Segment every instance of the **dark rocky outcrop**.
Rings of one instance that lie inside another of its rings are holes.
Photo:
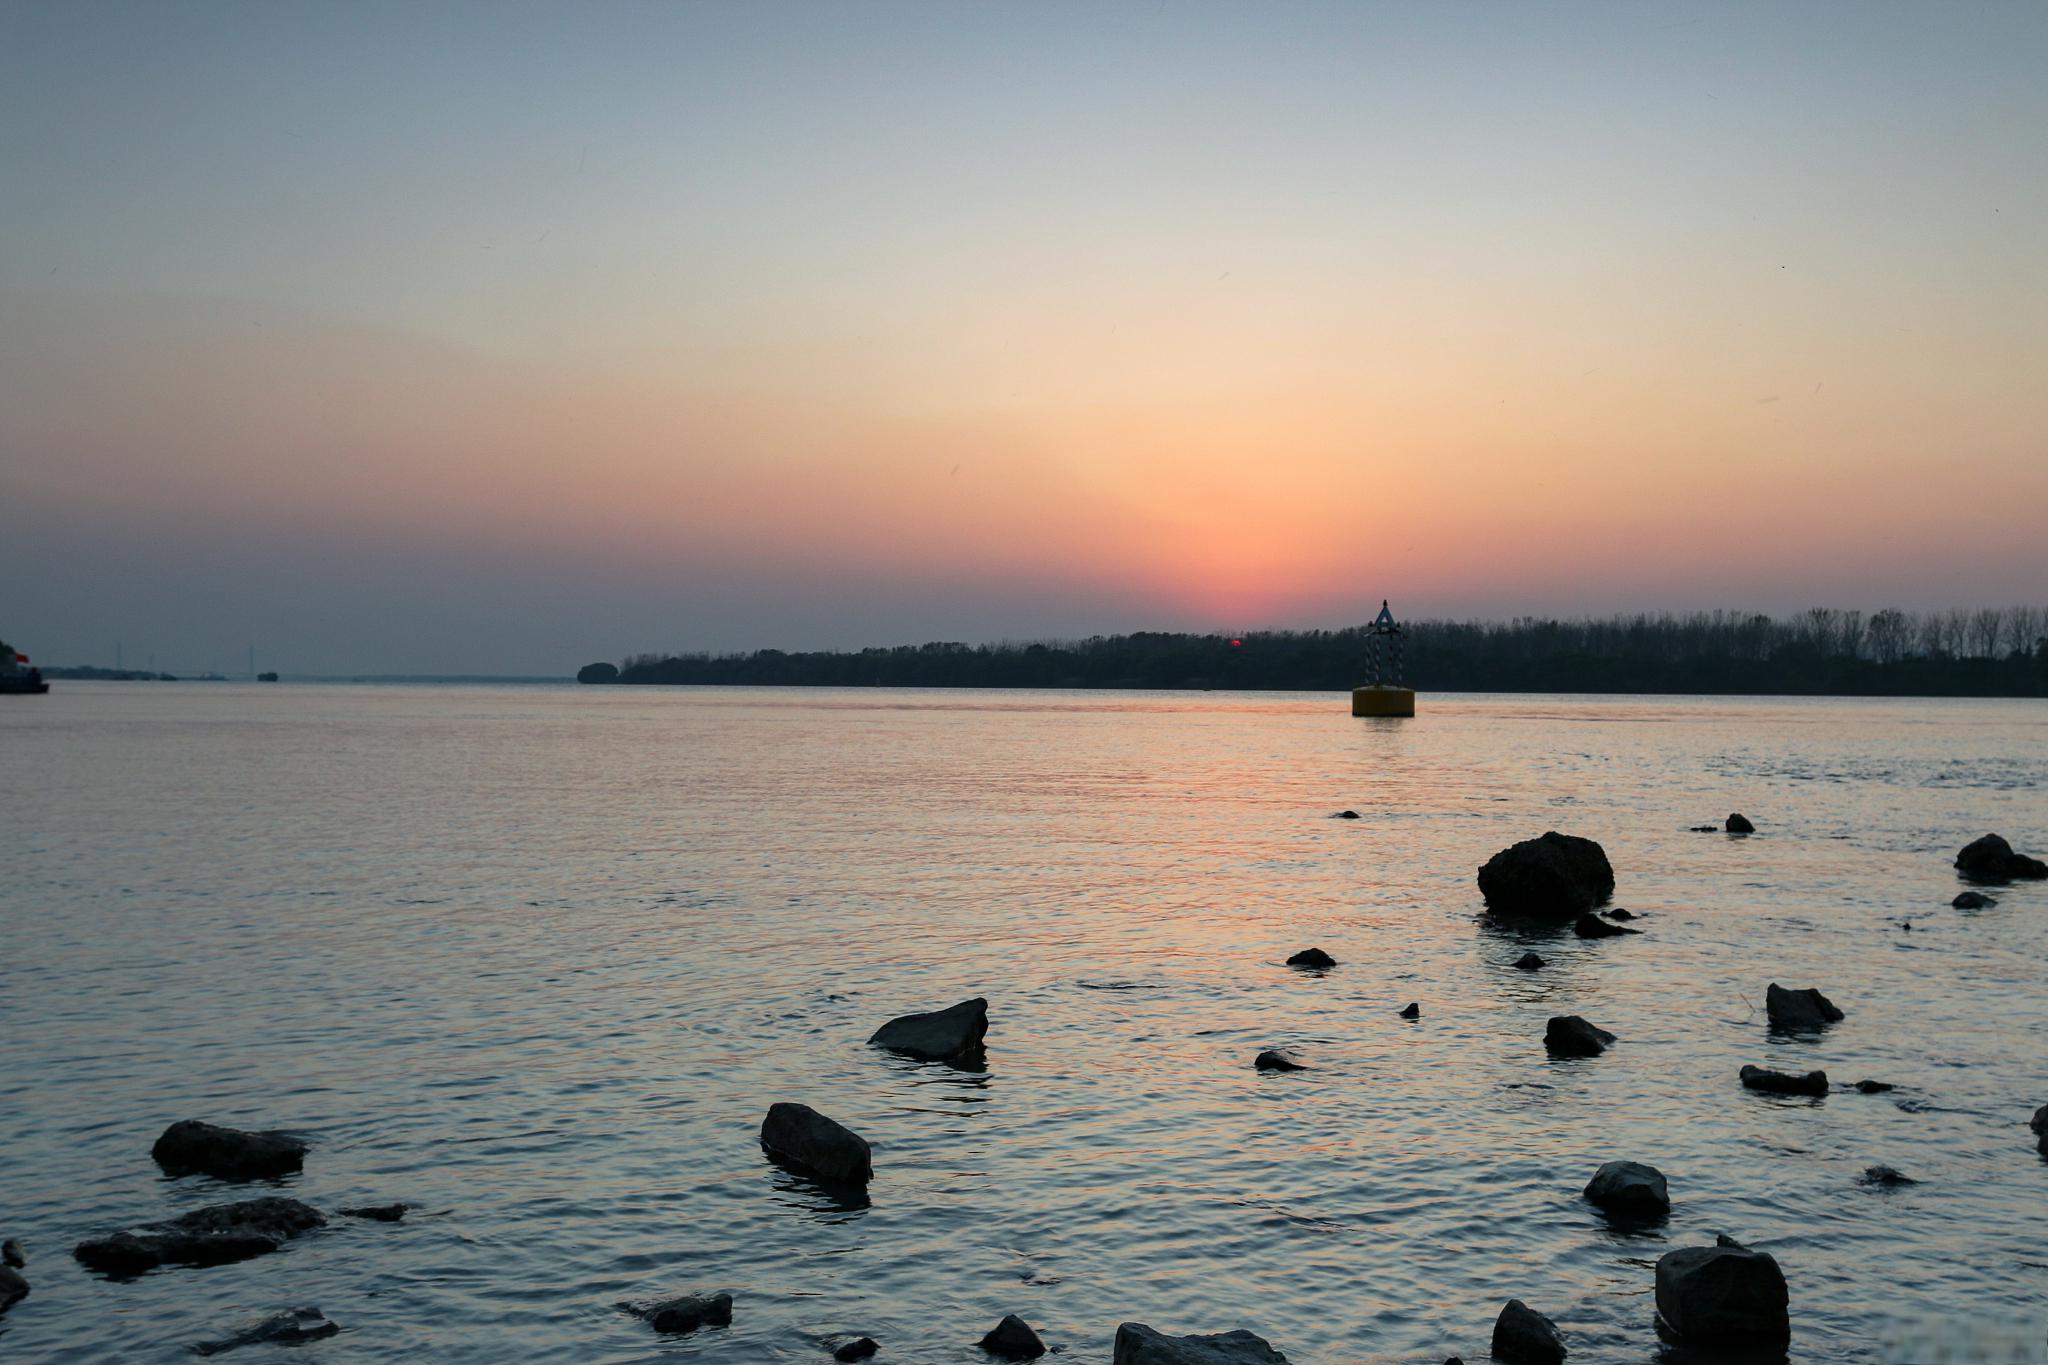
[[[864,1336],[852,1341],[841,1344],[832,1353],[835,1361],[846,1363],[867,1359],[880,1351],[879,1343],[873,1338]]]
[[[1966,891],[1957,895],[1951,902],[1952,908],[1971,910],[1990,908],[1999,904],[1996,899],[1976,891]]]
[[[280,1250],[285,1242],[325,1223],[324,1216],[308,1205],[289,1198],[269,1197],[205,1207],[177,1218],[82,1242],[74,1249],[74,1256],[89,1268],[111,1274],[136,1274],[165,1264],[212,1265],[238,1261]]]
[[[1019,1316],[1012,1314],[1006,1316],[992,1329],[981,1338],[978,1344],[983,1351],[1001,1358],[1015,1360],[1034,1359],[1046,1353],[1046,1347],[1036,1332]]]
[[[1551,831],[1536,839],[1524,840],[1495,854],[1478,872],[1478,884],[1489,909],[1498,914],[1565,918],[1588,912],[1614,892],[1614,874],[1602,847],[1594,841]]]
[[[1217,1334],[1177,1336],[1167,1336],[1139,1322],[1120,1323],[1115,1338],[1112,1365],[1287,1365],[1287,1358],[1259,1336],[1242,1329]]]
[[[278,1176],[301,1170],[307,1146],[302,1140],[280,1131],[247,1132],[195,1120],[172,1123],[150,1149],[153,1159],[170,1174],[199,1172],[230,1181]]]
[[[1714,1247],[1685,1248],[1667,1253],[1656,1263],[1655,1294],[1658,1312],[1671,1332],[1682,1340],[1701,1343],[1784,1342],[1789,1338],[1788,1292],[1785,1279],[1774,1258],[1722,1236]]]
[[[684,1295],[640,1304],[622,1303],[619,1307],[643,1319],[657,1332],[667,1334],[689,1333],[705,1326],[730,1326],[732,1299],[731,1293],[721,1292],[713,1295]]]
[[[1419,1003],[1413,1001],[1398,1012],[1401,1018],[1412,1020],[1419,1019],[1421,1013]]]
[[[957,1060],[980,1052],[987,1029],[987,1000],[975,997],[938,1011],[905,1015],[891,1020],[876,1031],[869,1040],[869,1044],[925,1060],[942,1061]]]
[[[277,1313],[225,1339],[195,1345],[192,1349],[196,1355],[210,1356],[251,1345],[265,1344],[284,1345],[300,1344],[336,1335],[340,1330],[339,1326],[325,1316],[318,1307],[306,1306]]]
[[[1517,968],[1523,970],[1537,970],[1547,965],[1544,959],[1538,954],[1533,951],[1526,951],[1513,965]]]
[[[1640,918],[1635,913],[1625,908],[1616,907],[1599,913],[1605,918],[1619,922],[1631,921]]]
[[[762,1124],[760,1139],[762,1146],[776,1159],[832,1184],[865,1186],[873,1177],[870,1145],[849,1129],[808,1106],[796,1103],[780,1102],[772,1105]]]
[[[0,1243],[0,1263],[16,1268],[24,1268],[26,1264],[25,1252],[17,1240],[10,1238]]]
[[[1255,1069],[1262,1071],[1296,1071],[1310,1069],[1307,1065],[1286,1049],[1269,1049],[1258,1054],[1255,1060]]]
[[[1574,934],[1581,938],[1591,939],[1639,934],[1641,931],[1610,922],[1591,912],[1578,917],[1573,926]]]
[[[2048,1155],[2048,1105],[2045,1105],[2035,1111],[2030,1120],[2030,1130],[2036,1136],[2038,1148],[2044,1155]]]
[[[1349,820],[1354,820],[1362,818],[1356,810],[1346,809],[1336,813],[1335,818]]]
[[[1813,1031],[1843,1019],[1845,1014],[1817,989],[1788,990],[1774,982],[1769,984],[1766,995],[1767,1015],[1771,1028],[1790,1031]]]
[[[339,1209],[338,1213],[344,1216],[364,1220],[386,1222],[397,1222],[402,1220],[409,1209],[414,1206],[404,1202],[388,1203],[390,1204],[351,1207]]]
[[[1870,1186],[1890,1188],[1919,1184],[1920,1182],[1885,1164],[1876,1164],[1867,1168],[1859,1178],[1859,1183]]]
[[[24,1276],[14,1266],[0,1266],[0,1315],[4,1313],[30,1293],[30,1285]]]
[[[1308,948],[1295,953],[1287,959],[1286,966],[1309,969],[1328,969],[1337,965],[1335,959],[1319,948]]]
[[[1580,1016],[1553,1016],[1548,1020],[1545,1036],[1545,1047],[1552,1055],[1586,1057],[1599,1055],[1615,1042],[1615,1035],[1596,1027]]]
[[[598,662],[585,665],[577,671],[576,682],[583,684],[607,684],[617,682],[620,672],[616,665],[606,662]]]
[[[1955,858],[1954,865],[1961,874],[1971,881],[2000,884],[2016,880],[2035,880],[2048,878],[2048,864],[2038,859],[2016,853],[2003,837],[1988,833],[1966,845]]]
[[[1755,829],[1753,823],[1740,813],[1732,813],[1725,819],[1724,828],[1726,833],[1736,835],[1745,835],[1753,833]]]
[[[1562,1335],[1551,1320],[1531,1309],[1519,1299],[1508,1301],[1497,1317],[1491,1340],[1491,1354],[1496,1361],[1509,1365],[1561,1365],[1568,1353]]]
[[[1632,1161],[1611,1161],[1602,1165],[1582,1192],[1586,1199],[1611,1214],[1626,1218],[1647,1221],[1669,1214],[1670,1204],[1666,1179],[1656,1168]]]
[[[1892,1084],[1869,1079],[1864,1079],[1855,1083],[1853,1088],[1862,1094],[1872,1094],[1893,1091],[1896,1087]]]
[[[1763,1092],[1815,1096],[1826,1096],[1829,1092],[1829,1081],[1824,1071],[1815,1070],[1800,1076],[1745,1064],[1740,1070],[1740,1082],[1746,1088]]]

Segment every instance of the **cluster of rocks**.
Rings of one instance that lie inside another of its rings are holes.
[[[2037,858],[2016,853],[2004,837],[1988,833],[1966,845],[1956,856],[1954,865],[1964,878],[1978,883],[2003,884],[2018,880],[2048,880],[2048,864]]]

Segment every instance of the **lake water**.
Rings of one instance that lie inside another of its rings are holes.
[[[1500,1304],[1518,1296],[1560,1323],[1577,1362],[1683,1361],[1654,1332],[1653,1260],[1723,1231],[1775,1254],[1790,1281],[1795,1361],[2048,1360],[2048,1169],[2025,1124],[2048,1093],[2048,885],[2013,886],[1984,912],[1954,911],[1954,850],[1986,830],[2048,849],[2048,708],[2043,703],[1427,696],[1412,722],[1353,721],[1341,696],[57,683],[50,697],[1,703],[0,1233],[27,1243],[33,1294],[0,1320],[5,1359],[168,1359],[254,1315],[315,1303],[346,1329],[291,1360],[819,1361],[846,1334],[878,1337],[887,1362],[979,1362],[974,1341],[1008,1311],[1023,1314],[1072,1365],[1103,1365],[1119,1320],[1180,1332],[1252,1328],[1299,1362],[1482,1360]],[[79,1238],[252,1191],[158,1172],[148,1148],[181,1117],[298,1131],[314,1143],[303,1174],[271,1185],[321,1207],[405,1199],[424,1207],[396,1226],[341,1219],[265,1259],[109,1282],[70,1259]],[[1553,827],[1602,841],[1642,936],[1596,942],[1500,930],[1481,919],[1473,869],[1501,846]],[[807,1101],[874,1142],[872,1204],[852,1209],[763,1160],[755,1135],[769,1103]],[[884,1019],[977,995],[991,1001],[986,1072],[904,1062],[863,1045]],[[1649,1161],[1670,1177],[1674,1215],[1649,1233],[1611,1229],[1578,1191],[1612,1158]],[[697,1289],[734,1292],[732,1327],[663,1342],[613,1303]],[[1823,988],[1848,1014],[1820,1040],[1773,1039],[1761,1014],[1769,981]],[[1786,1100],[1739,1089],[1744,1062],[1896,1083],[1894,1093]],[[1603,1058],[1553,1062],[1540,1045],[1546,1017],[1574,1012],[1620,1036]],[[1315,1070],[1257,1074],[1254,1053],[1292,1046]],[[1759,826],[1748,840],[1687,831],[1738,809]],[[1857,1183],[1879,1161],[1923,1182],[1888,1192]],[[1310,944],[1341,960],[1326,976],[1280,965]],[[1552,965],[1529,974],[1508,965],[1534,945]]]

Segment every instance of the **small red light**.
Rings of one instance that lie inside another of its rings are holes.
[[[1233,638],[1229,642],[1230,646],[1234,648],[1242,646],[1242,640]]]

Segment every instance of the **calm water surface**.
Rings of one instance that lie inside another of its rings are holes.
[[[1724,1231],[1773,1252],[1790,1280],[1796,1361],[2048,1360],[2048,1170],[2025,1126],[2048,1092],[2048,886],[2012,887],[1986,912],[1953,911],[1953,850],[1985,830],[2048,848],[2048,708],[2038,703],[1436,697],[1413,722],[1354,722],[1334,696],[64,684],[0,706],[7,807],[0,819],[0,1231],[28,1244],[33,1295],[0,1321],[5,1359],[167,1359],[251,1315],[316,1302],[347,1330],[290,1359],[819,1361],[843,1333],[879,1337],[886,1362],[978,1362],[973,1342],[1005,1312],[1021,1312],[1075,1365],[1102,1364],[1120,1319],[1182,1332],[1252,1327],[1299,1362],[1480,1360],[1499,1304],[1520,1296],[1561,1323],[1577,1362],[1683,1361],[1653,1330],[1653,1260]],[[394,1226],[343,1220],[260,1261],[107,1282],[69,1259],[82,1236],[249,1193],[251,1187],[161,1176],[147,1150],[166,1123],[187,1116],[300,1131],[315,1144],[303,1174],[274,1186],[321,1207],[404,1199],[428,1210]],[[1503,844],[1555,827],[1601,840],[1644,935],[1598,943],[1501,931],[1481,920],[1472,870]],[[762,1160],[758,1120],[775,1099],[811,1102],[875,1143],[872,1204],[851,1209]],[[863,1046],[880,1021],[980,993],[992,1002],[986,1072],[913,1064]],[[1674,1217],[1649,1233],[1612,1230],[1577,1193],[1598,1163],[1617,1157],[1652,1162],[1671,1178]],[[735,1293],[733,1326],[664,1343],[613,1303],[698,1288]],[[1770,1038],[1760,1010],[1770,980],[1823,987],[1849,1017],[1816,1042]],[[1768,1099],[1736,1086],[1743,1062],[1896,1082],[1893,1095]],[[1539,1040],[1555,1013],[1583,1013],[1622,1040],[1598,1060],[1549,1061]],[[1263,1076],[1250,1059],[1269,1045],[1294,1047],[1316,1070]],[[1747,841],[1685,830],[1735,809],[1759,824]],[[1878,1161],[1924,1182],[1886,1193],[1856,1183]],[[1310,944],[1342,962],[1320,977],[1279,965]],[[1508,965],[1532,945],[1553,965],[1531,975]]]

